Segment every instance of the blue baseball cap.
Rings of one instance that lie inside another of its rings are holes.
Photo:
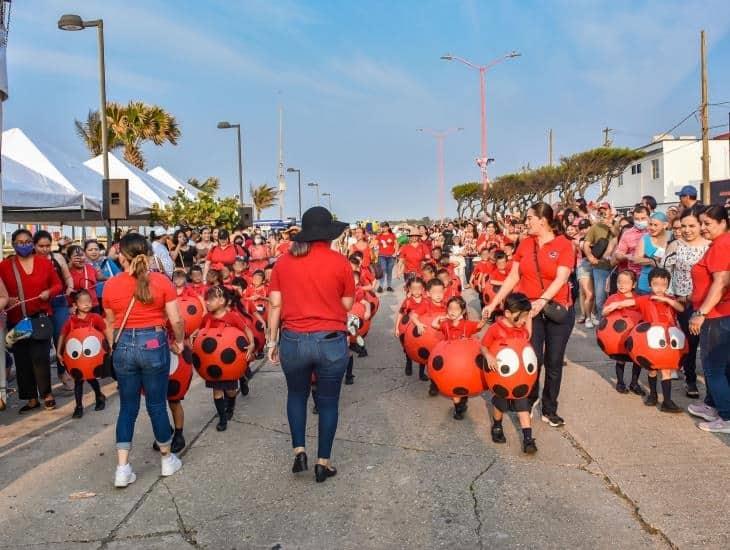
[[[698,196],[698,192],[697,188],[691,185],[686,185],[681,188],[682,189],[674,194],[679,197],[684,196],[689,196],[696,197]]]

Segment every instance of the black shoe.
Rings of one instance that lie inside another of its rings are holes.
[[[491,428],[491,438],[494,443],[506,443],[506,438],[504,434],[502,424],[493,424]]]
[[[346,375],[345,380],[345,384],[348,385],[352,385],[354,382],[354,375]]]
[[[177,454],[181,452],[186,446],[186,442],[182,433],[183,432],[174,432],[171,444],[171,452]]]
[[[468,404],[467,404],[466,400],[463,400],[455,404],[454,409],[453,418],[457,420],[462,420],[468,408]]]
[[[693,399],[699,398],[699,392],[696,383],[687,383],[686,390],[686,396],[690,398],[695,398]]]
[[[646,391],[637,383],[633,383],[629,385],[629,390],[633,393],[642,397],[646,395]]]
[[[536,440],[533,438],[529,438],[527,439],[523,439],[522,446],[523,453],[528,454],[533,454],[537,452]]]
[[[405,375],[407,376],[411,376],[413,372],[412,366],[411,364],[407,364],[405,367]]]
[[[541,418],[543,422],[547,423],[552,427],[559,427],[565,425],[564,419],[556,414],[543,414]]]
[[[31,406],[27,404],[20,408],[18,412],[20,413],[18,414],[23,414],[32,410],[40,408],[40,402],[36,402],[36,404]]]
[[[299,452],[295,457],[294,462],[292,468],[292,473],[299,473],[303,471],[308,470],[308,463],[307,456],[306,452]]]
[[[333,467],[329,467],[319,464],[315,465],[315,480],[319,483],[324,482],[327,478],[335,476],[337,474],[337,470]]]
[[[227,419],[221,419],[216,426],[216,430],[220,432],[226,431],[227,427]]]
[[[683,409],[677,405],[670,399],[664,399],[660,407],[660,411],[668,413],[682,413]]]
[[[653,394],[651,393],[645,397],[644,401],[643,401],[646,406],[656,406],[658,402],[658,398],[657,394]]]
[[[419,373],[419,380],[422,381],[429,381],[430,379],[424,372],[420,372],[422,373]]]
[[[227,420],[231,420],[233,418],[235,409],[235,402],[231,403],[229,399],[226,408],[226,418]]]
[[[428,392],[429,396],[437,396],[439,392],[438,391],[437,387],[432,383],[431,382]]]
[[[73,412],[72,417],[72,418],[77,419],[82,418],[83,416],[83,407],[76,407]]]
[[[625,394],[629,393],[629,391],[625,384],[621,382],[618,382],[615,387],[616,391],[621,394]]]
[[[383,289],[380,285],[377,289],[378,294],[379,293],[383,293]]]
[[[242,378],[239,382],[241,395],[246,397],[249,393],[250,389],[249,390],[248,380]]]
[[[100,398],[96,399],[95,409],[93,410],[97,411],[101,411],[105,409],[105,407],[106,397],[102,395]]]
[[[389,286],[388,288],[387,286],[387,291],[390,292],[394,292],[394,289],[393,288]]]
[[[367,349],[363,346],[359,346],[359,348],[357,352],[358,357],[360,358],[367,357],[368,355]]]

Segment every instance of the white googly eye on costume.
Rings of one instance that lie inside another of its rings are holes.
[[[94,336],[89,336],[84,339],[82,348],[83,355],[87,357],[91,357],[95,356],[99,354],[101,350],[101,343],[98,337]]]
[[[652,349],[663,349],[667,347],[667,337],[665,328],[662,326],[652,326],[647,332],[647,338],[648,346]]]
[[[534,350],[530,345],[524,348],[522,354],[523,362],[526,372],[531,375],[537,371],[538,363],[537,357]]]
[[[178,355],[174,353],[170,353],[170,373],[169,371],[170,376],[175,373],[175,372],[178,368],[179,364],[179,357]]]
[[[518,354],[512,349],[506,348],[499,351],[496,356],[499,374],[504,377],[508,377],[513,375],[518,371],[520,364],[520,360]]]
[[[677,327],[671,327],[668,329],[669,335],[670,347],[673,349],[682,349],[685,345],[686,337],[683,331]]]
[[[82,343],[77,339],[72,337],[66,344],[66,354],[70,357],[74,359],[80,358],[82,355]]]

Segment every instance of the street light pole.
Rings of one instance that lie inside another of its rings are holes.
[[[310,187],[315,187],[316,192],[317,196],[317,205],[321,207],[321,202],[319,188],[319,184],[314,182],[311,182],[307,184]]]
[[[441,56],[441,59],[452,61],[456,60],[466,65],[471,68],[479,71],[480,77],[481,142],[481,156],[475,160],[481,172],[483,188],[483,192],[486,196],[488,185],[488,165],[490,161],[487,154],[487,134],[486,111],[486,72],[494,66],[508,59],[519,57],[520,53],[515,51],[495,59],[485,65],[477,65],[463,58],[449,54]]]
[[[452,128],[442,131],[437,131],[430,128],[418,128],[417,131],[427,133],[436,138],[437,148],[437,159],[438,181],[439,207],[439,216],[442,224],[445,216],[445,194],[444,171],[444,141],[447,136],[455,132],[463,131],[462,127]]]
[[[299,169],[289,167],[286,172],[291,173],[296,172],[298,176],[298,209],[299,219],[301,222],[302,214],[302,209],[301,186],[301,170]]]
[[[244,206],[243,170],[242,149],[243,147],[241,133],[240,124],[232,124],[226,121],[220,121],[217,126],[218,129],[228,129],[235,128],[237,132],[238,158],[239,191],[239,202],[240,206]]]
[[[328,201],[328,204],[329,210],[332,214],[332,193],[328,192],[324,193],[321,195],[327,197]]]

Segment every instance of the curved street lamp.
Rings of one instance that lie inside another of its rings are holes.
[[[243,174],[242,149],[242,141],[240,128],[240,124],[232,124],[227,121],[222,121],[217,124],[217,129],[228,129],[235,128],[237,131],[238,159],[239,190],[239,202],[242,207],[244,205]]]
[[[296,168],[289,167],[287,169],[287,173],[292,173],[296,172],[298,176],[298,207],[299,219],[301,223],[302,211],[301,188],[301,170]]]

